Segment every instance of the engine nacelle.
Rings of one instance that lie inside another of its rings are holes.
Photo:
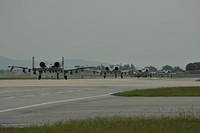
[[[55,62],[54,65],[54,67],[60,67],[60,63],[59,62]]]
[[[149,68],[146,68],[145,67],[144,72],[149,72]]]
[[[110,68],[109,67],[105,67],[106,72],[107,71],[110,71]]]
[[[114,66],[110,67],[105,67],[106,72],[107,71],[114,72],[115,70],[115,72],[119,70],[119,67],[117,66]]]
[[[168,74],[172,72],[169,70],[163,70],[162,73],[164,74]]]
[[[40,62],[40,67],[45,68],[46,66],[47,65],[43,62]]]
[[[167,75],[168,74],[172,72],[169,70],[166,71]]]
[[[119,70],[119,67],[116,66],[115,68],[114,66],[114,70],[117,71]]]

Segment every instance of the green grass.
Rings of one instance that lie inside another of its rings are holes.
[[[200,131],[200,119],[199,117],[187,116],[179,116],[175,117],[154,117],[150,118],[140,117],[122,117],[102,118],[98,118],[82,120],[73,120],[66,122],[60,122],[53,125],[36,126],[19,128],[11,127],[0,127],[0,133],[199,133]]]
[[[117,93],[116,93],[112,95],[118,96],[135,97],[135,96],[150,97],[177,97],[175,96],[184,97],[189,97],[193,96],[197,97],[200,96],[200,86],[196,87],[176,87],[164,88],[150,89],[138,90],[134,90],[125,92]]]

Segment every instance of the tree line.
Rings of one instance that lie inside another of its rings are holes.
[[[195,63],[190,63],[186,65],[186,71],[191,71],[200,70],[200,62],[193,62]]]

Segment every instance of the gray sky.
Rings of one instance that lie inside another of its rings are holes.
[[[28,59],[34,56],[40,60],[44,59],[49,60],[58,60],[63,56],[66,58],[74,58],[85,59],[93,61],[108,62],[115,64],[123,63],[132,63],[138,67],[142,67],[152,65],[156,67],[160,67],[167,64],[184,68],[186,64],[191,62],[200,61],[200,0],[0,0],[0,55],[15,59]]]

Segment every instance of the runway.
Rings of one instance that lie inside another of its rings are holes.
[[[74,80],[24,80],[0,80],[0,125],[13,126],[21,126],[37,124],[37,125],[54,123],[60,121],[65,121],[71,119],[81,119],[97,117],[124,116],[144,116],[177,115],[181,113],[187,113],[198,114],[200,109],[200,97],[125,97],[121,97],[111,96],[112,93],[124,91],[128,90],[150,88],[173,86],[200,86],[200,82],[197,82],[192,79],[78,79]]]

